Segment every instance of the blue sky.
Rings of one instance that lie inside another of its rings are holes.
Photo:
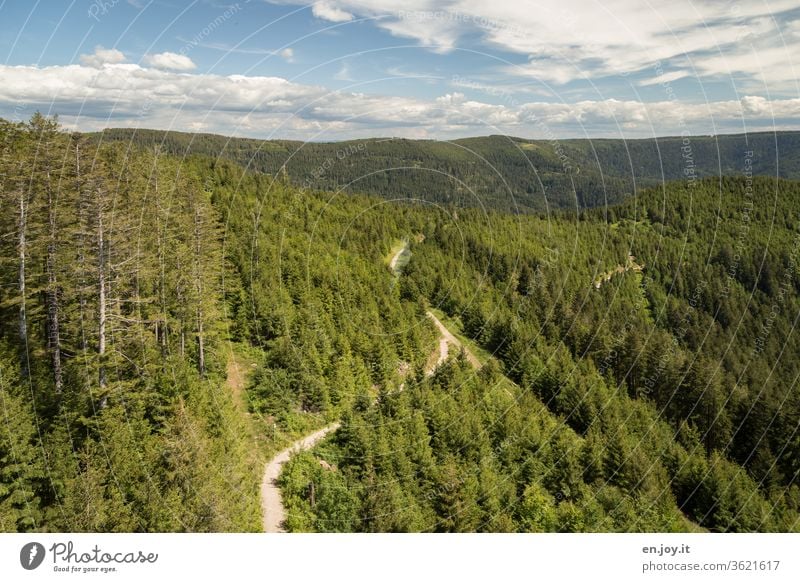
[[[0,116],[22,120],[34,112],[58,113],[65,126],[88,131],[108,127],[146,127],[307,140],[327,140],[375,136],[446,138],[503,133],[533,138],[572,137],[644,137],[669,134],[701,134],[779,129],[800,129],[800,8],[795,0],[735,3],[715,0],[655,4],[646,0],[522,0],[323,0],[315,2],[244,0],[232,4],[210,0],[0,1]]]

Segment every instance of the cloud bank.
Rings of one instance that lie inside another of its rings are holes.
[[[81,64],[45,67],[0,65],[0,112],[38,109],[46,113],[59,113],[65,124],[79,130],[94,130],[109,127],[152,127],[264,137],[288,137],[298,139],[338,139],[375,135],[446,138],[480,134],[503,133],[525,137],[625,136],[630,137],[688,133],[700,134],[778,128],[792,125],[800,115],[800,98],[772,99],[748,94],[739,99],[690,104],[667,99],[654,102],[608,99],[573,102],[512,100],[499,104],[470,99],[457,90],[432,99],[333,91],[321,86],[295,83],[280,77],[188,73],[194,64],[171,52],[144,57],[143,64],[130,63],[120,51],[98,47],[94,54],[81,57]]]

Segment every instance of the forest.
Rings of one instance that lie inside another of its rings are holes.
[[[314,450],[293,456],[280,477],[290,531],[574,532],[579,531],[800,531],[800,405],[794,329],[800,309],[798,182],[769,175],[770,137],[750,136],[750,173],[738,170],[739,141],[730,137],[724,177],[702,177],[716,166],[665,183],[642,161],[653,187],[618,195],[616,205],[585,203],[578,209],[509,211],[509,197],[489,181],[472,184],[484,204],[480,208],[456,196],[437,206],[408,196],[414,184],[402,180],[386,189],[351,189],[325,179],[372,171],[359,156],[374,149],[339,144],[323,180],[307,181],[308,169],[332,154],[321,144],[299,165],[273,163],[294,146],[272,142],[222,144],[200,136],[201,149],[189,149],[182,135],[116,133],[115,139],[61,131],[55,120],[36,115],[27,123],[0,122],[0,413],[0,531],[259,531],[259,474],[265,458],[295,437],[339,419],[342,426]],[[477,365],[462,351],[431,367],[439,333],[427,314],[433,311],[479,360]],[[418,164],[458,177],[463,159],[446,168],[429,163],[437,148],[453,148],[433,142],[419,149]],[[407,263],[393,273],[387,261],[400,242],[408,247]],[[412,157],[418,142],[390,143],[393,157]],[[487,156],[506,152],[490,138],[478,138]],[[259,149],[274,149],[261,163],[250,163]],[[566,142],[558,147],[576,152],[585,146]],[[564,167],[550,149],[551,168]],[[385,200],[405,189],[401,202]]]
[[[309,452],[297,456],[283,476],[293,506],[291,526],[298,531],[794,531],[798,529],[798,410],[795,325],[800,308],[796,268],[800,228],[791,209],[799,192],[797,183],[729,178],[650,191],[608,212],[598,210],[581,219],[524,218],[460,211],[457,218],[429,225],[403,276],[401,294],[436,305],[487,358],[477,373],[458,357],[429,378],[419,374],[402,392],[390,391],[376,406],[344,416],[343,427],[315,453],[337,471],[325,471]],[[617,268],[631,253],[642,270]]]
[[[160,148],[166,152],[181,156],[196,154],[232,160],[247,168],[276,176],[285,174],[294,185],[304,188],[370,194],[393,200],[417,199],[436,204],[486,208],[515,213],[534,213],[560,209],[577,210],[619,203],[642,188],[659,186],[664,180],[695,179],[724,175],[741,175],[746,169],[753,174],[800,180],[800,132],[788,131],[711,136],[689,136],[631,140],[611,139],[532,140],[496,135],[446,141],[381,138],[329,143],[235,138],[206,134],[191,134],[171,131],[110,129],[91,136],[99,142],[119,142]]]

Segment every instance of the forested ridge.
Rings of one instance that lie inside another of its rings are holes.
[[[198,154],[229,159],[249,169],[273,175],[286,175],[293,184],[301,187],[372,194],[392,200],[415,198],[438,204],[496,209],[520,214],[562,208],[575,209],[616,204],[644,188],[660,185],[664,180],[693,179],[723,175],[742,175],[746,170],[758,175],[800,179],[800,132],[755,133],[732,135],[667,137],[653,139],[533,140],[498,135],[442,141],[389,138],[326,143],[234,138],[215,135],[149,130],[109,129],[92,136],[96,141],[111,141],[159,147],[178,156]]]
[[[60,133],[55,122],[37,115],[26,125],[2,122],[2,176],[0,324],[0,403],[3,421],[0,455],[0,529],[7,531],[182,531],[252,530],[258,527],[254,456],[240,437],[249,430],[222,382],[227,354],[223,341],[229,332],[226,314],[221,222],[200,174],[176,160],[145,151],[129,152],[123,147],[95,148],[81,136]]]
[[[164,144],[97,141],[94,137],[60,132],[55,122],[36,115],[28,124],[2,123],[0,243],[0,528],[4,531],[250,531],[259,529],[258,480],[263,457],[289,439],[340,418],[342,426],[317,449],[295,456],[280,476],[291,531],[793,531],[799,528],[800,417],[794,324],[800,310],[798,182],[768,178],[731,177],[665,183],[614,206],[576,212],[522,215],[472,208],[440,207],[296,187],[292,169],[273,177],[221,157],[173,152]],[[483,361],[479,371],[457,352],[431,375],[426,372],[439,337],[427,311],[434,309]],[[224,381],[232,353],[252,364],[242,402]],[[397,276],[387,258],[405,240],[412,255]]]
[[[389,530],[462,531],[690,531],[698,527],[715,531],[782,531],[798,529],[798,410],[795,320],[800,309],[796,268],[799,226],[793,209],[800,191],[797,183],[730,178],[651,190],[619,207],[590,213],[577,221],[566,216],[547,219],[458,211],[458,218],[430,224],[422,243],[412,245],[413,256],[402,279],[402,295],[425,298],[451,316],[451,323],[493,355],[478,373],[457,358],[429,379],[419,375],[375,406],[346,416],[342,428],[318,452],[337,472],[325,471],[305,452],[283,474],[297,529],[378,531]],[[632,253],[645,270],[623,270],[598,289],[593,281]],[[308,486],[315,483],[312,505]]]
[[[2,180],[0,322],[0,528],[4,531],[248,531],[260,529],[258,489],[263,455],[370,394],[373,385],[394,374],[404,360],[409,366],[427,355],[434,331],[412,324],[419,308],[392,295],[380,256],[403,229],[381,215],[359,225],[356,217],[373,202],[365,200],[330,206],[326,194],[308,195],[262,175],[250,175],[234,164],[199,158],[181,159],[153,149],[94,143],[81,135],[60,133],[56,122],[37,115],[27,124],[2,123]],[[226,367],[234,352],[255,366],[243,407],[225,383]],[[340,228],[353,226],[343,247]]]

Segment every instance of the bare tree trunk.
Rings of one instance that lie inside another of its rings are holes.
[[[204,336],[203,323],[203,312],[202,308],[203,296],[203,285],[201,267],[201,254],[199,214],[195,206],[194,220],[195,258],[195,283],[197,295],[197,308],[196,312],[197,322],[198,354],[198,369],[202,377],[205,375]]]
[[[56,253],[56,240],[57,232],[56,225],[55,202],[48,175],[48,183],[47,187],[48,197],[48,211],[49,235],[46,266],[48,279],[48,284],[46,296],[47,312],[48,349],[50,353],[56,394],[60,394],[63,388],[62,367],[61,359],[58,292],[57,280],[55,271]]]
[[[28,338],[27,329],[26,298],[26,235],[27,221],[24,190],[19,189],[19,219],[18,248],[19,270],[18,288],[20,296],[19,319],[19,331],[20,345],[23,352],[21,359],[22,376],[27,377],[29,373],[27,357],[27,342]]]
[[[104,391],[107,385],[105,365],[106,341],[106,275],[105,244],[102,215],[102,211],[98,211],[98,254],[99,258],[98,283],[99,288],[98,305],[99,316],[98,337],[99,377],[100,388],[103,393],[101,399],[100,406],[104,407],[106,403],[107,397]]]
[[[180,318],[179,353],[182,360],[185,356],[186,332],[187,325],[185,312],[181,309]],[[185,300],[183,290],[182,278],[178,280],[175,292],[177,305],[183,306],[185,304]],[[176,267],[178,272],[182,272],[183,268],[180,257],[179,256]]]
[[[158,209],[156,213],[157,235],[158,262],[159,266],[159,298],[161,305],[161,313],[164,320],[156,321],[156,332],[162,358],[166,357],[168,349],[167,325],[166,288],[165,273],[164,240],[164,234],[162,228],[158,175],[158,169],[154,171],[155,193],[155,199]]]
[[[85,291],[86,285],[86,262],[85,258],[86,240],[86,206],[81,184],[80,150],[78,144],[76,144],[76,173],[79,191],[78,194],[78,222],[80,230],[80,246],[78,254],[79,269],[80,273],[79,296],[79,302],[81,329],[81,337],[80,344],[82,354],[86,354],[88,347],[86,339],[85,327],[86,299]]]
[[[205,375],[205,367],[204,344],[204,336],[202,316],[202,311],[198,309],[198,369],[202,377]]]

